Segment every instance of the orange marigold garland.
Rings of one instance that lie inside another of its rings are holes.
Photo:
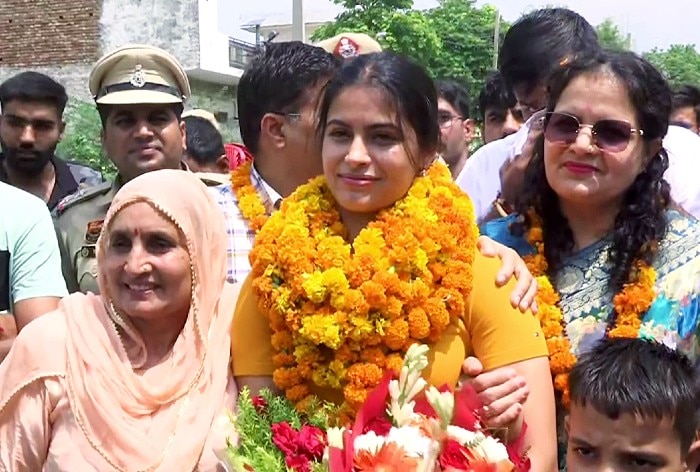
[[[345,239],[346,233],[334,200],[322,176],[300,187],[268,221],[258,234],[250,256],[256,292],[262,312],[268,316],[272,333],[275,366],[274,381],[300,409],[318,388],[342,391],[344,403],[341,410],[352,414],[381,380],[384,370],[399,370],[405,350],[413,343],[435,342],[453,321],[463,316],[467,299],[472,287],[472,268],[478,234],[471,202],[453,182],[445,164],[435,163],[424,176],[417,177],[406,196],[379,214],[350,244]]]
[[[251,181],[252,162],[248,161],[239,166],[231,172],[231,180],[232,188],[238,200],[238,205],[242,215],[248,222],[252,230],[256,232],[259,231],[268,219],[267,212],[263,202],[258,192],[253,185]]]
[[[577,360],[566,333],[566,324],[564,315],[559,305],[560,298],[547,276],[547,262],[545,256],[541,219],[532,210],[529,214],[530,226],[526,239],[536,250],[536,254],[525,256],[525,261],[532,274],[537,278],[539,289],[536,298],[539,310],[538,315],[549,350],[550,364],[555,389],[560,392],[562,401],[565,407],[569,406],[570,399],[568,385],[568,376]],[[642,261],[636,261],[630,283],[625,284],[623,288],[613,299],[614,309],[617,315],[615,326],[608,331],[607,336],[614,338],[638,338],[644,314],[649,310],[655,298],[656,273],[654,269]]]

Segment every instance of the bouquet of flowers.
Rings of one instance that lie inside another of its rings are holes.
[[[322,459],[327,451],[327,432],[332,406],[327,404],[312,405],[313,415],[307,415],[297,412],[293,404],[283,398],[265,390],[258,396],[252,397],[245,388],[239,396],[237,414],[230,416],[234,426],[234,431],[227,440],[227,449],[219,457],[229,472],[253,471],[258,472],[276,472],[283,471],[304,472],[329,471],[328,467]]]
[[[284,470],[299,472],[321,471],[346,472],[397,470],[428,472],[450,471],[501,472],[530,471],[529,459],[521,452],[524,427],[519,439],[507,446],[490,434],[476,415],[481,405],[473,388],[468,384],[456,390],[430,388],[420,374],[428,365],[428,346],[415,344],[408,349],[399,377],[389,372],[357,414],[354,424],[343,427],[329,427],[329,418],[333,417],[332,407],[318,404],[310,417],[299,414],[289,402],[265,392],[259,397],[252,398],[244,391],[241,396],[235,424],[240,442],[230,444],[227,452],[229,469],[268,472]]]

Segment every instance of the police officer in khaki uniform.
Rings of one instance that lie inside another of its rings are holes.
[[[190,86],[184,70],[178,61],[164,50],[146,45],[127,45],[103,57],[92,68],[89,80],[89,89],[95,100],[102,122],[102,142],[104,152],[117,168],[118,175],[114,182],[87,189],[59,203],[55,224],[61,253],[63,273],[69,291],[98,292],[95,250],[104,219],[113,198],[123,183],[146,172],[169,168],[186,168],[182,163],[185,140],[184,124],[181,119],[185,101],[190,95]]]

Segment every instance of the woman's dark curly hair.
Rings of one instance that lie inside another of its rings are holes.
[[[640,259],[651,265],[656,250],[657,242],[663,238],[667,229],[666,211],[670,202],[670,186],[662,177],[668,167],[668,155],[661,146],[659,153],[653,156],[624,195],[622,206],[615,220],[611,248],[607,258],[612,267],[609,284],[610,289],[616,294],[628,281],[634,280],[633,265],[635,260]],[[672,100],[672,92],[664,77],[646,60],[630,52],[613,52],[605,51],[596,56],[575,61],[550,82],[548,111],[553,111],[562,93],[573,79],[584,74],[604,73],[613,75],[627,87],[628,97],[636,111],[639,126],[643,131],[644,148],[658,144],[667,133]],[[529,230],[528,210],[533,209],[542,220],[543,239],[550,275],[555,273],[566,256],[570,255],[574,246],[573,235],[567,220],[560,210],[559,199],[546,178],[544,160],[544,137],[540,137],[535,146],[535,153],[526,171],[524,191],[516,204],[517,213],[524,216],[524,223],[517,228],[518,232]]]

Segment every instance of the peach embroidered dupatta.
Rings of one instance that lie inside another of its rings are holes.
[[[230,327],[238,289],[225,282],[226,237],[221,213],[204,185],[191,173],[179,170],[162,170],[145,174],[126,184],[115,197],[104,224],[103,233],[97,244],[97,262],[103,257],[111,220],[125,206],[142,201],[149,203],[179,228],[186,237],[192,270],[192,299],[188,319],[173,348],[171,357],[142,376],[135,372],[146,360],[146,345],[131,324],[109,313],[109,297],[102,273],[97,276],[102,296],[73,294],[61,301],[57,316],[51,316],[58,332],[65,331],[65,350],[56,345],[39,345],[13,350],[0,369],[0,411],[30,383],[46,377],[63,377],[73,415],[91,447],[117,470],[142,470],[163,471],[195,469],[214,420],[224,409],[225,393],[229,377]]]

